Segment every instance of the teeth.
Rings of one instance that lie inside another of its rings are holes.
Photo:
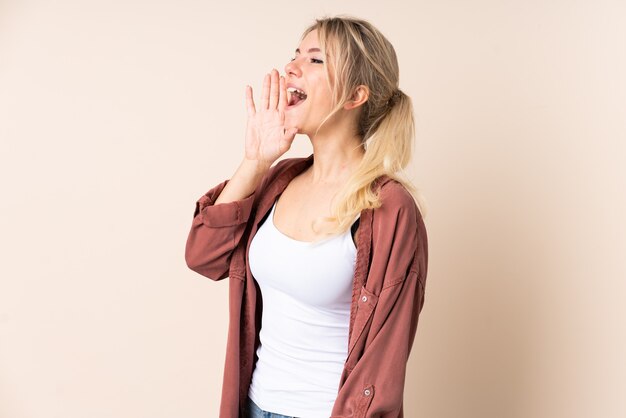
[[[308,96],[304,92],[294,87],[291,87],[287,88],[287,91],[292,94],[297,94],[302,99],[304,99]]]

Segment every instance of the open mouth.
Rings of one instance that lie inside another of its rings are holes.
[[[297,105],[301,103],[306,100],[307,96],[305,92],[296,88],[292,87],[291,87],[287,89],[287,91],[289,95],[289,100],[287,106],[288,107],[292,107]]]

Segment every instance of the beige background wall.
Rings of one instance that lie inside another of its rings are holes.
[[[626,368],[625,246],[626,178],[626,5],[620,1],[381,1],[247,2],[103,0],[2,1],[0,10],[0,418],[194,418],[217,416],[226,336],[227,281],[215,283],[186,269],[184,247],[196,198],[233,173],[242,156],[245,124],[244,87],[249,82],[259,91],[263,75],[275,66],[282,71],[306,26],[322,14],[349,13],[372,20],[395,45],[401,64],[401,86],[414,100],[418,132],[415,160],[409,171],[427,201],[430,260],[426,299],[406,381],[407,418],[616,418],[625,416]],[[288,156],[307,156],[311,151],[307,137],[299,136]]]

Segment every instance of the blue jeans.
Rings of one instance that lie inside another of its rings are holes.
[[[262,410],[259,406],[254,403],[248,396],[245,406],[244,413],[244,418],[297,418],[294,417],[283,415]]]

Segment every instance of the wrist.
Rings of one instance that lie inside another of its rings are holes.
[[[263,174],[268,171],[272,164],[272,162],[266,161],[262,161],[254,159],[249,159],[245,157],[244,158],[241,165],[247,170],[259,174]]]

